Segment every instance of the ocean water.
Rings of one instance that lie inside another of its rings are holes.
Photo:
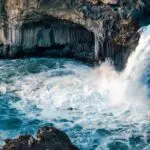
[[[42,126],[47,125],[54,126],[66,132],[69,136],[72,142],[82,150],[150,150],[150,68],[150,25],[141,29],[142,34],[138,46],[129,58],[125,69],[121,72],[117,72],[113,66],[108,60],[95,69],[79,62],[67,59],[43,58],[29,58],[14,60],[0,60],[0,141],[2,145],[5,138],[12,138],[22,134],[30,134],[35,135],[37,129]]]

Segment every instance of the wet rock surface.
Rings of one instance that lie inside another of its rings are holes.
[[[78,150],[78,148],[72,144],[69,138],[64,132],[57,129],[53,127],[43,127],[39,129],[36,135],[36,139],[30,135],[19,136],[19,138],[13,139],[9,139],[5,140],[5,144],[2,149],[3,150]]]
[[[63,1],[59,0],[41,0],[43,1],[35,0],[7,0],[5,2],[0,0],[0,12],[2,12],[0,15],[1,28],[0,33],[0,44],[5,46],[1,48],[0,54],[1,58],[13,58],[25,56],[36,56],[65,57],[74,58],[91,63],[103,61],[107,58],[111,58],[114,62],[115,66],[122,69],[129,55],[136,47],[139,39],[138,30],[141,26],[149,24],[150,17],[149,6],[150,5],[148,0],[130,0],[132,1],[124,0],[119,1],[117,0],[67,0]],[[7,50],[5,45],[8,45]]]

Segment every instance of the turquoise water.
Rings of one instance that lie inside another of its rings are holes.
[[[1,60],[0,63],[0,139],[1,143],[6,138],[10,138],[15,137],[21,134],[30,134],[34,135],[39,127],[46,125],[51,125],[63,130],[68,134],[74,144],[78,146],[82,150],[149,150],[150,138],[150,128],[149,103],[145,102],[141,99],[145,96],[142,88],[139,90],[143,92],[140,98],[136,93],[138,89],[134,89],[135,86],[132,87],[130,80],[122,80],[119,73],[116,72],[113,67],[106,63],[99,68],[94,69],[81,63],[67,59],[35,58],[25,58],[27,59],[9,60]]]

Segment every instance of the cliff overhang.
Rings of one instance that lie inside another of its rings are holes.
[[[129,1],[125,0],[121,1],[115,1],[116,5],[112,5],[110,1],[93,0],[67,0],[63,1],[57,0],[45,0],[41,1],[37,0],[6,0],[5,3],[1,2],[1,23],[1,45],[4,45],[0,52],[1,57],[8,57],[12,58],[27,55],[36,55],[41,56],[46,55],[51,57],[55,56],[64,57],[70,57],[89,62],[90,63],[99,63],[100,60],[104,61],[107,58],[111,58],[114,62],[114,64],[119,66],[119,68],[123,68],[128,57],[132,50],[134,50],[138,42],[139,36],[137,32],[140,27],[141,26],[149,23],[148,18],[150,13],[147,8],[149,6],[149,2],[145,0],[134,1],[136,0]]]

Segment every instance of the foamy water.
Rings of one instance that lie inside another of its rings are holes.
[[[150,49],[150,26],[144,28],[137,48],[129,58],[125,70],[122,72],[117,72],[108,60],[97,68],[91,68],[81,63],[66,59],[33,58],[18,60],[8,60],[0,61],[0,101],[1,99],[0,110],[1,121],[0,126],[1,138],[12,137],[22,133],[34,133],[37,128],[46,124],[51,124],[67,132],[74,144],[76,144],[80,149],[91,150],[129,150],[149,150],[150,138],[150,119],[149,76],[149,67],[150,63],[149,59]],[[8,124],[12,118],[12,122],[17,119],[16,123],[10,128]]]

